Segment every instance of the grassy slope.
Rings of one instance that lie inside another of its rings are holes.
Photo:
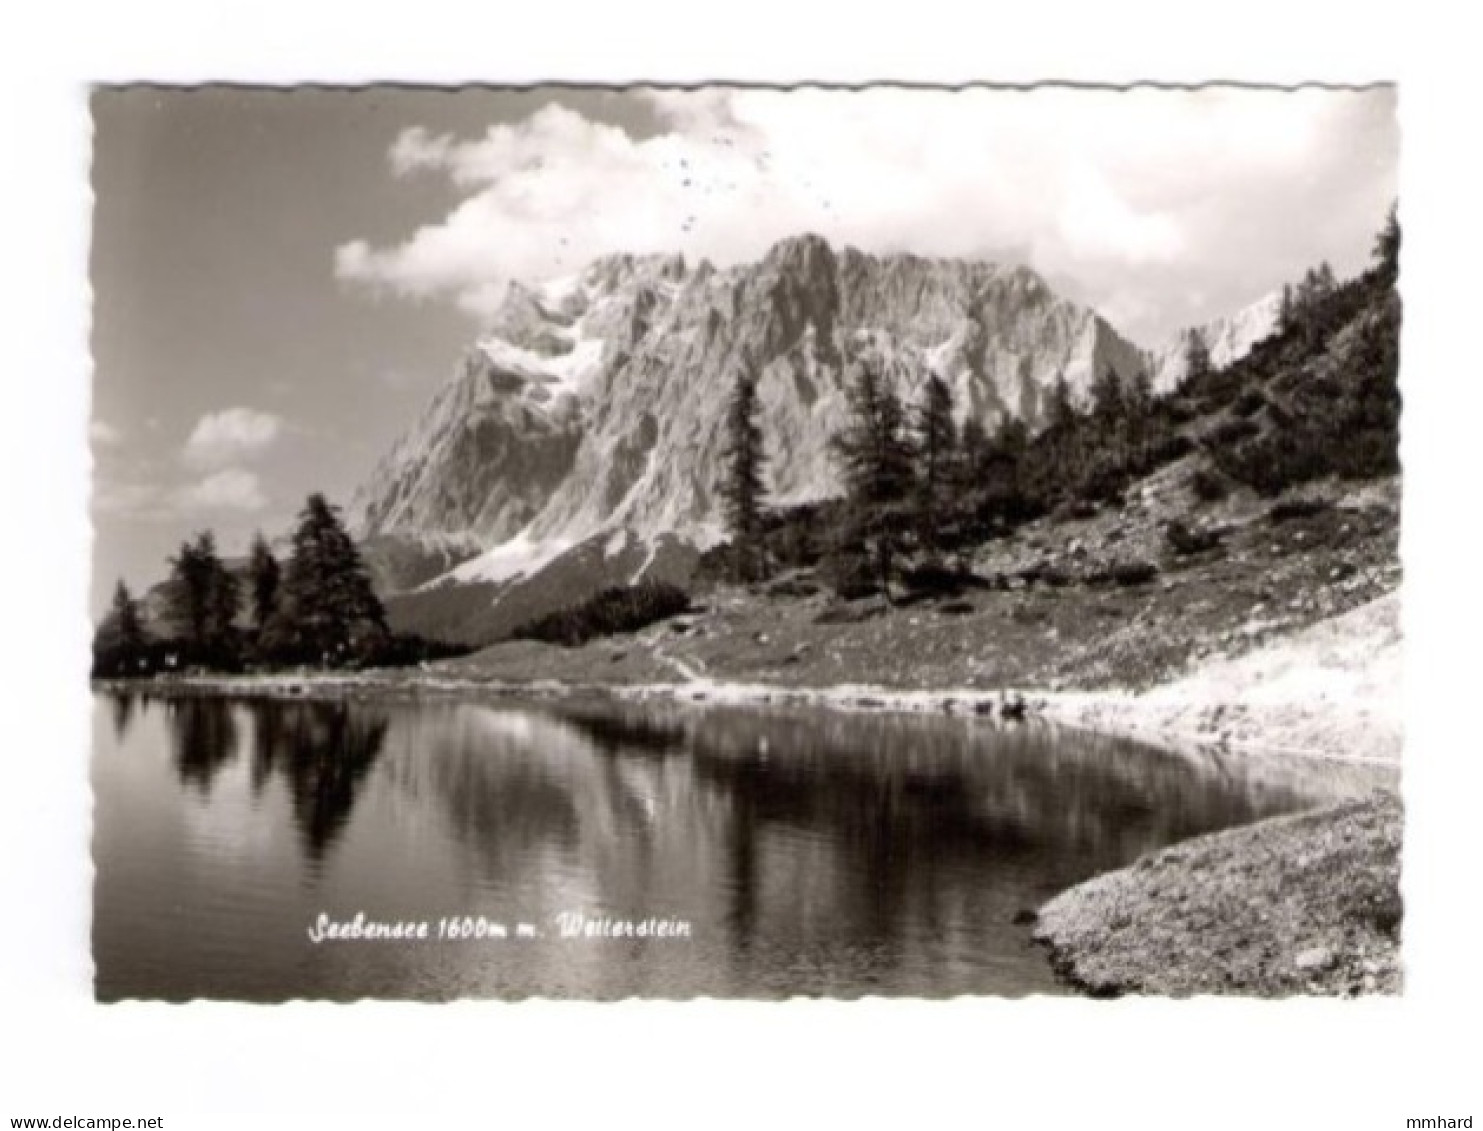
[[[453,665],[465,673],[502,678],[545,678],[620,684],[678,677],[674,661],[714,679],[805,686],[864,683],[904,689],[953,688],[1054,690],[1152,687],[1218,658],[1233,656],[1374,600],[1397,586],[1397,485],[1393,481],[1358,489],[1335,484],[1311,485],[1304,494],[1331,499],[1331,507],[1309,516],[1273,522],[1268,504],[1250,495],[1196,508],[1199,521],[1228,530],[1219,549],[1183,559],[1162,548],[1157,525],[1176,486],[1089,521],[1033,524],[987,550],[975,564],[979,572],[1011,576],[1010,587],[892,606],[877,598],[839,603],[805,574],[765,587],[718,586],[697,595],[697,613],[633,634],[573,649],[499,643]],[[1146,585],[1019,583],[1013,574],[1044,562],[1094,575],[1096,561],[1113,549],[1157,561],[1162,572]]]

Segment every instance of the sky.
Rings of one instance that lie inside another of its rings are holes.
[[[679,252],[724,266],[757,258],[776,240],[808,230],[869,252],[1005,259],[1034,267],[1062,294],[1095,307],[1136,343],[1153,346],[1180,328],[1238,310],[1327,259],[1341,276],[1360,270],[1397,187],[1399,143],[1394,89],[1281,91],[1238,88],[828,89],[301,89],[119,87],[93,93],[93,281],[95,614],[121,576],[138,592],[164,575],[168,555],[195,530],[212,528],[226,552],[241,552],[254,531],[283,534],[310,490],[341,503],[444,381],[511,280],[535,281],[572,272],[604,252]]]

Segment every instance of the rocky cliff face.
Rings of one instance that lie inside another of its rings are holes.
[[[1178,387],[1187,375],[1186,355],[1194,329],[1203,334],[1213,365],[1218,368],[1228,365],[1248,353],[1255,344],[1276,331],[1281,303],[1280,292],[1273,292],[1229,316],[1217,319],[1197,328],[1186,328],[1149,353],[1149,369],[1155,391],[1167,392]]]
[[[513,284],[499,314],[422,417],[384,458],[351,506],[360,535],[473,535],[494,551],[457,571],[465,580],[510,578],[593,536],[626,530],[646,540],[670,531],[702,545],[720,536],[718,481],[725,399],[739,373],[756,371],[767,446],[769,501],[798,502],[825,497],[839,489],[827,442],[847,421],[846,387],[854,363],[869,359],[879,364],[909,402],[932,372],[951,385],[961,420],[971,416],[991,427],[1006,414],[1037,423],[1058,375],[1083,396],[1095,374],[1109,367],[1125,377],[1141,366],[1178,364],[1175,346],[1163,360],[1127,342],[1096,312],[1058,297],[1028,268],[833,249],[817,236],[783,240],[759,262],[722,270],[670,256],[601,258],[576,275],[531,289]]]

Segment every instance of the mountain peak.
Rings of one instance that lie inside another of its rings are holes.
[[[972,418],[991,428],[1008,416],[1039,424],[1051,384],[1064,375],[1075,396],[1085,397],[1095,376],[1109,369],[1127,378],[1155,357],[1126,340],[1094,311],[1060,296],[1029,267],[902,254],[874,255],[832,246],[817,233],[802,233],[775,243],[760,260],[714,271],[704,260],[689,268],[680,254],[605,255],[574,275],[533,288],[517,288],[454,391],[442,394],[379,467],[358,498],[362,533],[468,534],[492,548],[515,539],[534,553],[623,528],[648,540],[668,533],[699,543],[714,541],[721,529],[718,490],[727,396],[736,372],[757,372],[772,505],[801,503],[837,494],[840,485],[829,442],[847,423],[849,373],[865,357],[875,361],[905,399],[915,402],[928,375],[937,375],[952,389],[960,422]]]

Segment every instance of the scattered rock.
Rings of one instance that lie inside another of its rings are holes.
[[[1317,946],[1300,951],[1294,959],[1294,967],[1298,970],[1304,972],[1324,971],[1332,967],[1335,961],[1335,956],[1329,948],[1322,946]]]

